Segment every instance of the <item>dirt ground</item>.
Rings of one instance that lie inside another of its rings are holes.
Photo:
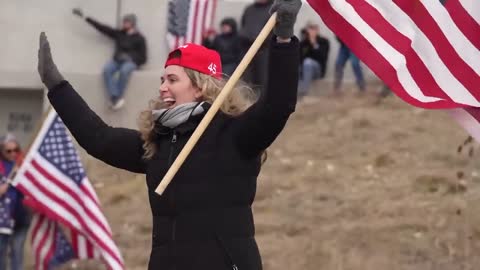
[[[282,134],[268,151],[269,155],[258,181],[258,191],[254,205],[257,237],[265,269],[314,270],[364,270],[368,269],[413,270],[443,270],[478,269],[480,246],[480,162],[478,156],[469,157],[469,145],[459,154],[456,149],[468,136],[445,112],[417,109],[392,96],[377,104],[373,95],[358,97],[352,92],[336,99],[320,90],[330,87],[317,84],[317,89],[308,97],[301,101]],[[122,252],[128,269],[146,269],[150,248],[151,220],[143,176],[131,174],[109,167],[98,161],[88,160],[87,170],[101,200],[105,212],[114,232],[114,237]],[[69,265],[64,269],[103,269],[97,262]]]

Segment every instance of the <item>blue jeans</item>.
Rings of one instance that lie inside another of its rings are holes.
[[[350,59],[352,66],[353,71],[355,76],[357,85],[360,91],[365,91],[365,82],[362,70],[359,59],[351,52],[349,48],[345,46],[340,46],[339,53],[336,61],[335,70],[335,81],[334,86],[335,90],[339,90],[343,81],[344,69],[347,61]]]
[[[9,244],[10,236],[11,235],[4,234],[0,234],[0,270],[6,270],[7,260],[7,253]]]
[[[15,230],[14,231],[10,238],[11,266],[10,270],[20,270],[24,269],[24,262],[23,258],[24,252],[24,246],[28,231],[28,227],[23,227]]]
[[[24,227],[15,230],[12,235],[0,234],[0,270],[7,270],[7,260],[10,259],[10,270],[24,270],[24,246],[28,231],[28,227]]]
[[[111,60],[104,66],[103,73],[104,81],[112,102],[115,102],[120,99],[123,95],[132,72],[137,69],[137,65],[133,61],[128,61],[120,63],[113,60]],[[118,72],[118,77],[115,76]]]
[[[321,67],[319,63],[313,59],[311,58],[305,58],[302,64],[302,68],[301,73],[298,89],[298,96],[302,97],[306,95],[311,86],[312,82],[316,79],[320,78],[321,74]]]

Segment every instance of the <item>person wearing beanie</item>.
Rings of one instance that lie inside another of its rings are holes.
[[[111,127],[104,123],[89,107],[69,82],[65,80],[53,62],[50,46],[44,33],[40,35],[38,71],[42,81],[49,90],[48,97],[53,107],[81,146],[92,156],[112,166],[137,173],[145,174],[152,217],[152,244],[148,270],[167,269],[185,270],[196,269],[262,270],[262,261],[255,237],[255,226],[252,207],[255,197],[258,176],[262,166],[266,149],[272,144],[283,129],[296,106],[299,62],[299,41],[293,34],[294,23],[302,4],[302,0],[275,0],[270,12],[277,12],[278,16],[273,36],[266,42],[269,49],[269,80],[266,88],[257,99],[252,96],[252,89],[243,83],[238,83],[227,98],[190,154],[161,196],[154,191],[221,91],[225,83],[220,55],[215,51],[197,44],[185,44],[169,53],[161,79],[159,94],[138,117],[139,130]]]
[[[75,8],[72,13],[84,19],[91,25],[100,32],[110,38],[115,42],[115,50],[112,59],[103,67],[103,77],[106,88],[109,94],[112,109],[117,110],[123,107],[125,103],[123,96],[127,86],[131,73],[147,62],[147,50],[146,41],[143,35],[137,30],[137,18],[135,14],[128,14],[123,17],[122,29],[115,29],[109,26],[103,24],[90,17],[85,17],[81,9]]]
[[[240,39],[238,35],[237,26],[235,19],[229,17],[223,19],[220,24],[221,33],[214,38],[212,42],[208,42],[208,39],[204,41],[203,45],[211,49],[216,50],[220,54],[221,58],[223,73],[227,75],[232,75],[240,61],[242,56],[242,48],[240,43]]]

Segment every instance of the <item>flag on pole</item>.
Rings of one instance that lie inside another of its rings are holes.
[[[112,233],[108,223],[101,210],[98,198],[86,175],[78,154],[63,122],[52,108],[47,116],[25,159],[12,182],[26,197],[25,204],[34,209],[35,213],[32,223],[32,248],[34,255],[37,269],[51,269],[72,259],[102,259],[109,269],[118,270],[124,269],[124,263],[119,250],[112,238]]]
[[[437,0],[307,0],[329,28],[384,82],[403,100],[415,106],[430,109],[448,109],[457,121],[480,142],[480,24],[480,0],[447,0],[441,2]]]
[[[213,28],[217,4],[217,0],[169,0],[168,7],[167,38],[168,45],[171,51],[172,50],[187,43],[201,44],[204,35],[206,31]]]

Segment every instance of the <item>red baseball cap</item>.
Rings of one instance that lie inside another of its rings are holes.
[[[218,79],[222,78],[222,68],[220,55],[215,51],[199,45],[191,43],[188,43],[184,45],[179,47],[170,53],[166,62],[165,67],[172,65],[176,65],[195,70],[201,73],[205,74],[210,75]]]

